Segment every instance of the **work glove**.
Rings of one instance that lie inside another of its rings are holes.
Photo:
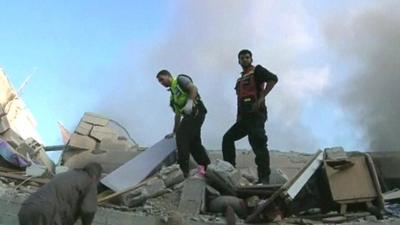
[[[175,135],[175,133],[170,133],[166,135],[165,138],[165,139],[169,139],[174,137]]]
[[[193,111],[193,107],[194,105],[193,100],[189,99],[188,99],[186,104],[185,105],[182,110],[183,111],[185,115],[191,115],[192,111]]]

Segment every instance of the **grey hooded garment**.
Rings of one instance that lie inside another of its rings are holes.
[[[80,217],[83,225],[90,225],[94,217],[97,207],[97,181],[91,177],[85,167],[83,170],[73,170],[57,175],[47,184],[34,193],[24,201],[18,214],[20,225],[73,225]],[[96,175],[100,176],[101,172],[101,168],[98,164],[94,167],[96,171]]]

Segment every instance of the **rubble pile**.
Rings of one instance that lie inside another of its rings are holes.
[[[47,182],[58,172],[81,167],[89,162],[98,162],[105,168],[105,173],[99,188],[98,204],[104,209],[113,209],[109,212],[129,212],[131,216],[160,217],[160,224],[195,224],[236,224],[272,222],[282,224],[358,224],[367,223],[374,224],[383,221],[388,224],[395,224],[400,221],[400,193],[396,182],[399,176],[392,171],[387,174],[382,155],[377,156],[378,160],[366,153],[354,152],[345,152],[342,147],[327,148],[312,155],[303,153],[271,151],[271,175],[269,184],[257,184],[257,170],[254,163],[254,154],[249,151],[238,151],[236,168],[222,160],[221,151],[208,151],[212,162],[205,172],[199,167],[194,167],[186,179],[176,162],[175,151],[175,141],[164,139],[150,148],[140,148],[116,122],[103,116],[92,113],[85,113],[64,148],[58,167],[48,158],[44,147],[32,138],[23,139],[7,125],[7,118],[0,117],[0,201],[16,196],[25,197]]]
[[[66,145],[62,155],[61,164],[71,168],[81,168],[89,162],[97,162],[101,164],[105,173],[109,173],[137,155],[140,151],[138,144],[132,139],[129,136],[119,124],[112,120],[100,115],[92,113],[85,113],[70,138],[68,143]]]

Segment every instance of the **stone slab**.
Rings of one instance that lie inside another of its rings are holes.
[[[185,181],[181,196],[181,199],[179,203],[178,211],[183,214],[188,215],[194,216],[200,214],[205,204],[205,195],[207,183],[203,177],[190,177]]]
[[[116,192],[122,191],[138,184],[148,176],[156,168],[171,154],[176,150],[176,143],[174,138],[169,139],[163,139],[151,147],[137,155],[137,156],[109,174],[101,180],[102,183],[111,189]]]
[[[96,147],[96,141],[90,137],[77,134],[72,134],[69,143],[68,141],[68,146],[73,149],[86,150],[94,150]]]
[[[6,132],[6,131],[10,129],[10,125],[8,120],[6,116],[2,116],[4,117],[0,117],[0,134],[2,134]]]
[[[75,131],[75,133],[87,136],[88,135],[89,135],[93,127],[94,126],[90,124],[83,121],[81,121],[78,125]]]
[[[90,124],[95,125],[101,126],[105,126],[109,123],[109,119],[104,117],[104,116],[99,115],[94,113],[87,112],[83,115],[82,120],[83,121]]]
[[[92,130],[90,132],[89,136],[100,141],[106,138],[111,139],[116,139],[118,138],[118,134],[113,130],[111,128],[100,126],[93,126]]]

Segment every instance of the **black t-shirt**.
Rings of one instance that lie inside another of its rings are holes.
[[[257,94],[259,95],[261,90],[260,89],[261,84],[265,82],[276,82],[278,81],[278,77],[274,74],[262,66],[261,65],[257,65],[254,69],[254,74],[256,82],[257,90]],[[266,106],[264,101],[264,103],[260,109],[261,113],[266,113]],[[239,110],[240,105],[238,105],[238,116],[240,113],[240,108]],[[238,87],[238,83],[237,81],[235,88],[236,90]]]

